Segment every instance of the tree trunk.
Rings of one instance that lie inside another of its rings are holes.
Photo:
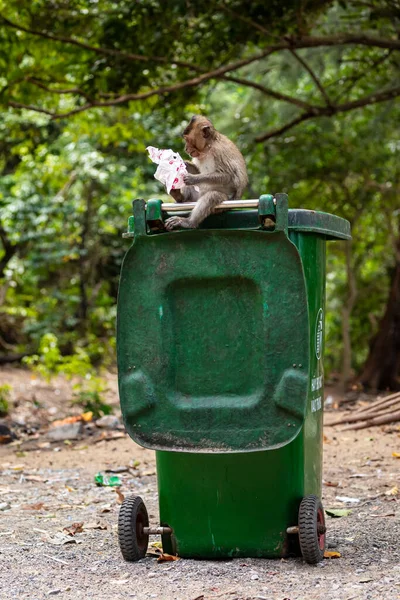
[[[17,252],[18,248],[17,246],[11,243],[5,230],[0,223],[0,239],[2,243],[4,253],[0,260],[0,278],[4,277],[4,272],[8,265],[10,261]]]
[[[78,262],[79,277],[80,299],[79,314],[81,330],[85,335],[87,328],[88,302],[87,289],[87,251],[88,253],[87,242],[90,232],[92,206],[93,194],[93,184],[90,184],[87,189],[85,195],[86,204],[84,213],[83,214],[79,248],[79,264]]]
[[[391,282],[391,286],[389,296],[384,315],[381,320],[378,331],[372,340],[370,346],[370,351],[362,372],[358,379],[367,388],[377,390],[391,390],[396,391],[400,389],[400,276],[400,237],[396,243],[396,261]]]

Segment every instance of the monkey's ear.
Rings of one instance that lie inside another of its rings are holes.
[[[203,126],[202,129],[202,133],[204,138],[206,139],[210,137],[211,135],[211,127],[209,126]]]

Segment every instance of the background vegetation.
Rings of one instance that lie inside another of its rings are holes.
[[[148,144],[180,150],[182,126],[194,112],[208,114],[219,129],[236,141],[246,158],[250,179],[248,197],[287,191],[291,206],[331,211],[352,221],[353,243],[329,245],[326,370],[338,373],[344,385],[353,380],[373,388],[392,389],[399,388],[400,357],[400,215],[399,188],[400,4],[397,0],[347,1],[267,1],[120,0],[0,1],[0,87],[3,112],[0,118],[0,358],[2,362],[29,357],[30,364],[47,364],[43,357],[56,355],[53,372],[69,371],[67,366],[94,372],[115,362],[115,309],[119,270],[128,243],[121,239],[134,197],[160,197],[162,191],[153,177],[154,168],[144,151]]]

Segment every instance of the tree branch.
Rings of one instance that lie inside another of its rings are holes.
[[[33,105],[28,105],[21,103],[13,101],[9,101],[7,106],[10,106],[14,108],[19,108],[23,109],[30,110],[41,113],[46,114],[54,118],[55,113],[46,109]]]
[[[371,94],[362,98],[335,106],[333,108],[335,112],[347,112],[352,110],[358,108],[368,105],[390,100],[400,96],[400,86],[380,92]]]
[[[394,50],[389,49],[385,54],[374,61],[372,63],[368,62],[368,69],[357,75],[352,76],[345,79],[344,82],[351,82],[349,86],[348,84],[345,90],[344,88],[341,93],[340,92],[336,98],[336,102],[345,95],[349,93],[359,81],[376,69],[391,56]]]
[[[128,53],[118,50],[109,48],[97,47],[80,41],[74,38],[62,36],[57,36],[46,32],[28,28],[13,22],[1,14],[0,17],[6,25],[17,30],[36,36],[45,38],[55,42],[59,42],[76,46],[93,52],[99,54],[118,57],[125,60],[147,62],[156,62],[164,64],[173,64],[201,72],[201,68],[185,61],[173,60],[167,57],[153,56],[147,56],[138,54]]]
[[[63,186],[57,193],[55,197],[58,198],[65,200],[67,197],[70,190],[70,189],[77,179],[77,175],[76,171],[72,171],[69,176],[67,180]]]
[[[255,138],[255,140],[257,143],[265,141],[270,138],[275,137],[284,133],[296,125],[315,116],[320,116],[309,113],[303,113],[283,126],[272,130]]]
[[[252,19],[244,16],[228,7],[225,5],[217,8],[229,14],[235,18],[247,24],[268,36],[273,37],[276,39],[281,39],[281,37],[268,31],[267,29]]]
[[[281,127],[256,137],[255,141],[259,143],[282,134],[301,122],[312,118],[326,116],[331,116],[338,113],[347,112],[365,106],[391,100],[399,96],[400,96],[400,86],[377,93],[374,93],[354,101],[352,101],[338,105],[332,105],[328,107],[313,107],[313,111],[308,111],[300,115],[285,125]]]
[[[278,100],[286,102],[297,106],[304,109],[309,110],[319,109],[319,106],[314,106],[308,103],[301,100],[275,91],[260,84],[251,81],[246,79],[240,78],[233,76],[222,76],[221,79],[234,82],[242,85],[256,89],[266,95],[274,98]]]
[[[265,56],[280,50],[328,46],[355,45],[362,45],[385,48],[390,48],[400,50],[400,40],[396,38],[385,38],[374,36],[370,36],[361,32],[358,34],[340,34],[324,36],[307,36],[301,37],[289,36],[285,36],[281,42],[269,46],[266,52]],[[168,57],[158,56],[146,56],[138,54],[128,53],[119,50],[94,46],[70,37],[58,36],[45,32],[23,26],[13,22],[1,14],[0,17],[5,25],[26,33],[54,41],[73,45],[103,55],[115,56],[125,60],[147,62],[157,62],[163,64],[174,64],[200,73],[204,70],[197,65],[186,61],[175,60]],[[267,31],[262,27],[260,26],[262,31]]]
[[[292,48],[290,48],[289,51],[303,67],[309,74],[324,98],[327,106],[331,106],[332,103],[326,91],[317,77],[311,68],[301,56],[299,56],[297,52]]]
[[[287,42],[286,48],[295,48],[295,49],[327,46],[360,45],[378,47],[382,48],[400,50],[400,40],[397,38],[384,38],[376,36],[371,36],[360,32],[357,34],[340,34],[324,36],[305,36],[301,38],[291,37],[284,37]]]
[[[207,72],[190,79],[171,85],[149,90],[145,92],[134,94],[126,94],[103,102],[93,101],[64,113],[57,113],[38,107],[31,105],[26,105],[10,100],[9,105],[16,108],[23,108],[47,114],[53,119],[65,118],[95,107],[107,107],[122,104],[131,101],[144,100],[157,95],[158,96],[177,91],[184,88],[195,87],[211,79],[218,79],[228,72],[233,71],[259,60],[270,54],[270,50],[268,49],[263,52]]]
[[[75,88],[59,89],[50,88],[37,79],[33,77],[28,77],[24,80],[42,89],[51,93],[58,94],[77,94],[85,98],[89,102],[94,101],[85,91],[78,87]]]
[[[400,39],[374,37],[361,33],[344,35],[292,37],[286,36],[281,42],[269,46],[259,53],[207,72],[202,68],[187,62],[173,61],[177,64],[197,71],[198,75],[187,80],[138,93],[125,94],[100,101],[93,100],[79,87],[59,90],[50,88],[35,78],[30,78],[31,83],[49,92],[59,94],[78,94],[86,99],[86,103],[61,114],[38,106],[23,104],[11,99],[9,106],[16,108],[23,108],[49,115],[53,119],[65,118],[95,107],[101,108],[118,105],[137,100],[145,100],[154,96],[160,96],[186,88],[196,87],[212,79],[226,79],[258,90],[268,96],[297,106],[305,111],[286,125],[262,136],[258,136],[257,140],[262,141],[287,130],[298,123],[315,116],[327,116],[369,104],[387,100],[398,95],[397,88],[371,95],[363,99],[340,105],[333,105],[322,85],[307,63],[296,53],[295,49],[311,47],[356,44],[396,49],[400,49]],[[315,106],[303,101],[272,90],[260,84],[225,74],[264,58],[280,50],[289,50],[308,72],[324,97],[327,106]],[[152,61],[168,64],[171,60],[166,57],[153,56],[125,53],[119,50],[95,47],[73,38],[59,36],[21,26],[0,15],[6,25],[33,35],[44,37],[52,41],[75,45],[100,54],[106,54],[129,60]]]

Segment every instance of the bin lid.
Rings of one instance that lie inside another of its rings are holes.
[[[118,300],[117,345],[120,399],[123,417],[128,433],[141,445],[155,449],[200,452],[237,452],[263,450],[288,444],[299,432],[304,422],[308,389],[309,355],[309,330],[307,296],[302,263],[297,249],[282,230],[271,233],[258,230],[215,229],[209,230],[181,231],[159,235],[138,235],[123,261]]]
[[[351,234],[350,223],[345,219],[332,214],[320,211],[301,209],[289,209],[288,214],[288,225],[290,230],[314,233],[324,235],[328,239],[336,239],[351,240]]]
[[[288,223],[289,231],[296,231],[308,233],[312,233],[323,236],[328,240],[351,240],[351,229],[349,221],[345,219],[329,213],[318,211],[303,209],[289,209],[288,214]],[[245,209],[243,210],[230,210],[222,212],[218,214],[212,215],[200,224],[200,229],[255,229],[260,227],[258,211],[253,209]],[[186,214],[183,208],[182,213]]]

